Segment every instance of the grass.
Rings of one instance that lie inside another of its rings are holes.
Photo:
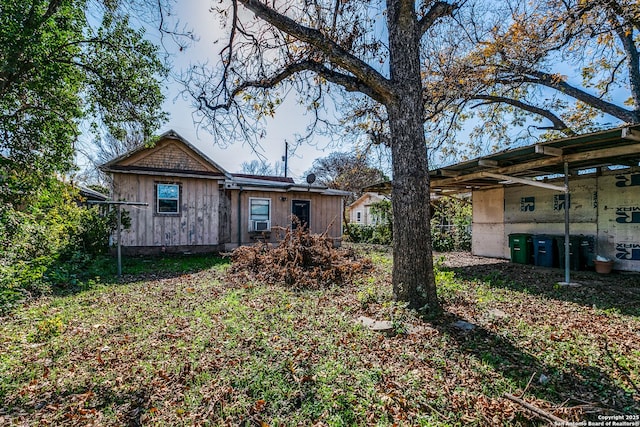
[[[498,277],[460,280],[451,270],[438,272],[439,292],[446,312],[442,319],[427,324],[392,300],[390,285],[390,254],[374,252],[377,269],[351,286],[320,291],[292,291],[283,286],[256,283],[230,284],[225,282],[226,261],[210,257],[126,260],[124,281],[108,275],[81,291],[49,296],[29,303],[0,321],[0,424],[139,425],[380,425],[452,426],[457,425],[545,425],[522,408],[503,397],[509,392],[570,422],[596,418],[603,414],[639,414],[640,410],[637,386],[640,382],[640,319],[614,310],[604,310],[515,288],[513,282],[495,283]],[[388,336],[369,331],[355,321],[361,315],[394,322],[398,335]],[[461,319],[476,326],[466,333],[452,325]]]

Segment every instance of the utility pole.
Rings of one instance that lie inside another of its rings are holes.
[[[288,143],[285,139],[285,153],[282,157],[282,161],[284,162],[284,175],[285,179],[287,177],[288,163]]]

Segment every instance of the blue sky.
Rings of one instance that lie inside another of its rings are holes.
[[[171,115],[169,120],[159,133],[172,129],[195,145],[229,172],[240,172],[242,162],[260,159],[245,141],[216,141],[210,133],[194,124],[202,119],[191,104],[180,95],[183,86],[174,82],[167,85],[165,109]],[[196,63],[207,62],[213,67],[218,62],[220,49],[224,46],[224,32],[220,28],[219,19],[214,12],[208,12],[211,2],[207,0],[190,0],[181,2],[175,11],[181,23],[194,30],[199,40],[183,51],[175,53],[173,60],[175,72]],[[286,100],[278,109],[274,118],[266,121],[264,128],[266,132],[264,139],[260,141],[262,148],[260,152],[267,162],[273,164],[284,156],[285,141],[292,143],[296,140],[296,135],[304,134],[311,117],[306,115],[305,108],[297,105],[294,93],[290,93]],[[297,148],[289,160],[289,175],[297,179],[304,179],[304,175],[316,158],[326,156],[335,151],[349,151],[351,147],[337,147],[324,137],[316,136],[311,144],[305,144]],[[149,34],[151,40],[158,43],[159,39],[157,35]],[[220,39],[220,43],[214,44],[215,39]]]
[[[284,153],[285,140],[293,146],[299,134],[305,134],[311,117],[306,115],[305,108],[297,104],[296,95],[293,91],[285,98],[285,102],[277,109],[275,117],[264,122],[265,137],[260,141],[261,147],[257,154],[246,141],[218,141],[205,129],[195,124],[204,120],[196,111],[189,100],[181,96],[182,86],[174,82],[167,82],[165,94],[167,98],[163,108],[170,114],[170,120],[158,131],[162,133],[172,129],[195,145],[202,151],[227,170],[231,172],[240,172],[242,163],[258,159],[262,159],[271,164],[281,160]],[[219,59],[219,54],[226,41],[225,32],[221,27],[219,17],[209,8],[219,3],[211,0],[178,0],[172,18],[178,20],[180,25],[194,30],[198,40],[183,51],[178,51],[175,45],[165,38],[164,46],[169,49],[174,49],[172,60],[175,75],[192,64],[207,62],[211,67],[215,67]],[[316,135],[310,144],[304,144],[298,147],[289,159],[289,175],[298,180],[304,180],[304,175],[316,158],[323,157],[335,151],[350,151],[354,148],[346,142],[341,146],[332,143],[326,136]],[[571,81],[580,77],[569,64],[558,61],[555,71],[568,74]],[[161,41],[158,31],[149,23],[147,37],[158,45]],[[615,127],[617,121],[609,116],[598,119]],[[614,98],[628,96],[623,89]],[[465,124],[465,129],[470,129],[474,121]],[[458,137],[465,138],[465,130]],[[380,31],[385,27],[379,21]],[[430,166],[443,166],[438,163]],[[383,38],[385,34],[377,34]],[[451,163],[444,159],[445,164]],[[387,64],[381,64],[382,69]]]

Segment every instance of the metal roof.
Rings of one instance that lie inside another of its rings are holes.
[[[555,140],[503,151],[430,171],[431,189],[437,191],[463,191],[509,183],[507,178],[514,177],[513,183],[543,182],[545,177],[564,174],[564,164],[566,160],[573,174],[577,171],[612,166],[627,166],[632,167],[640,165],[640,125],[635,125]]]

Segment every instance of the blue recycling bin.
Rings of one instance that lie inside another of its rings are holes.
[[[555,247],[556,247],[554,237],[549,235],[533,235],[533,241],[534,263],[537,266],[550,267],[554,267],[557,259]]]

